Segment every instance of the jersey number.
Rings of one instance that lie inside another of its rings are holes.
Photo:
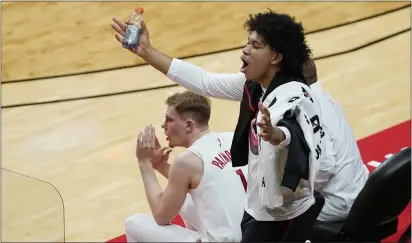
[[[238,174],[242,182],[243,186],[246,192],[247,190],[247,182],[242,170],[241,169],[237,169],[236,172],[236,174]]]

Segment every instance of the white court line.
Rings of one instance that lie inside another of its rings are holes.
[[[376,161],[373,160],[369,162],[368,161],[367,165],[375,167],[377,167],[381,164],[383,163]],[[388,154],[387,154],[383,157],[386,159],[387,159],[393,156],[395,154],[390,153]],[[409,147],[402,147],[404,148],[400,149],[401,152],[403,150]]]
[[[374,161],[375,160],[368,162],[367,165],[375,167],[378,167],[381,163],[382,162]]]

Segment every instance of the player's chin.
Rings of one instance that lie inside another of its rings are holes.
[[[255,75],[257,74],[249,70],[246,70],[244,73],[246,79],[250,81],[254,81],[258,80],[258,75]]]
[[[169,148],[173,148],[177,146],[173,143],[173,142],[169,140],[168,142],[168,146]]]

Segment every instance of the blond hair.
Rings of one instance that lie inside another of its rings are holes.
[[[173,106],[176,111],[180,116],[185,117],[190,116],[194,121],[200,125],[204,126],[208,125],[210,119],[211,111],[211,103],[209,98],[199,95],[191,91],[185,91],[180,93],[176,93],[172,95],[167,98],[165,103],[169,106]]]

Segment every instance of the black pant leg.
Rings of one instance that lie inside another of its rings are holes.
[[[241,242],[282,242],[286,235],[287,231],[291,224],[291,220],[283,221],[257,221],[251,216],[248,213],[244,212],[244,214],[241,225],[242,233],[242,238]]]
[[[245,211],[243,217],[241,224],[242,232],[242,242],[301,242],[303,243],[309,239],[312,228],[325,202],[323,197],[319,193],[315,191],[315,195],[316,203],[310,207],[307,211],[294,219],[283,221],[257,221]]]
[[[299,216],[293,219],[290,229],[285,241],[290,242],[304,242],[309,239],[314,225],[316,222],[318,216],[324,205],[324,198],[319,193],[315,191],[315,195],[316,203],[309,208],[306,212]]]

